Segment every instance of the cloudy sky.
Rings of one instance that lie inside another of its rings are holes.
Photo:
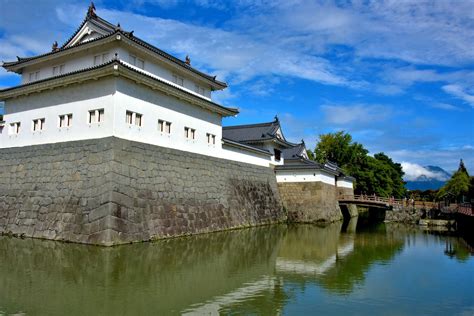
[[[238,117],[224,120],[226,125],[270,121],[277,113],[283,123],[286,137],[293,141],[303,139],[313,148],[320,134],[342,130],[347,131],[373,153],[383,151],[415,172],[420,172],[417,165],[438,165],[449,171],[456,169],[460,158],[464,159],[469,170],[474,174],[474,0],[440,1],[302,1],[294,0],[254,1],[248,0],[226,1],[200,0],[191,1],[169,0],[96,0],[97,14],[113,23],[120,22],[123,28],[180,58],[190,55],[193,66],[228,82],[230,88],[215,95],[216,100],[225,105],[238,107],[241,111]],[[19,56],[29,56],[49,51],[53,41],[64,42],[83,20],[89,2],[65,0],[0,0],[0,60],[9,61]],[[0,70],[0,88],[18,84],[18,76]]]

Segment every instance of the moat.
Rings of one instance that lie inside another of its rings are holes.
[[[243,314],[266,315],[350,314],[365,315],[371,314],[474,315],[474,258],[462,238],[425,232],[416,227],[394,224],[362,225],[354,219],[347,223],[338,223],[325,227],[310,225],[278,225],[208,234],[160,241],[107,248],[41,240],[0,237],[0,315],[96,315]]]

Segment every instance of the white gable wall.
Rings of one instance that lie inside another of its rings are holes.
[[[335,186],[336,184],[335,176],[322,170],[292,170],[294,171],[286,170],[277,170],[276,173],[277,182],[321,182]]]
[[[65,73],[68,73],[89,68],[94,66],[94,56],[100,54],[109,53],[109,60],[111,60],[117,52],[117,45],[107,44],[109,45],[104,45],[91,49],[86,50],[73,54],[73,56],[66,56],[43,62],[39,64],[27,67],[23,70],[22,77],[22,84],[29,83],[29,74],[32,72],[40,71],[40,76],[39,80],[45,79],[53,77],[53,67],[58,65],[65,64]]]
[[[349,180],[345,179],[338,179],[337,182],[337,187],[353,189],[353,182]]]
[[[136,56],[144,60],[144,71],[173,83],[173,74],[177,74],[184,79],[184,88],[191,92],[195,93],[195,86],[197,85],[205,89],[205,95],[197,94],[209,100],[211,99],[211,86],[203,81],[198,81],[183,72],[175,71],[149,54],[144,53],[127,45],[124,45],[120,42],[113,42],[101,46],[83,50],[72,55],[57,58],[27,67],[23,70],[21,83],[25,84],[30,82],[30,74],[39,71],[39,78],[32,80],[35,81],[53,77],[53,66],[65,65],[64,71],[67,73],[89,68],[94,66],[94,56],[108,54],[108,59],[103,62],[113,59],[116,53],[119,59],[126,63],[130,63],[130,55]]]
[[[117,93],[116,98],[114,135],[126,139],[208,155],[219,156],[221,151],[222,128],[220,115],[181,101],[176,98],[168,96],[162,93],[143,86],[126,79],[118,78],[117,83]],[[143,123],[141,127],[125,124],[126,110],[142,114]],[[158,119],[171,122],[171,134],[161,133],[158,129]],[[184,133],[185,126],[195,129],[195,140],[186,139]],[[206,134],[208,133],[216,135],[216,144],[208,144]]]
[[[17,147],[41,144],[108,137],[113,135],[112,117],[114,105],[115,79],[102,79],[99,84],[92,82],[67,87],[7,100],[5,104],[5,112],[4,119],[6,123],[0,135],[0,148]],[[95,109],[105,109],[105,119],[103,123],[88,124],[88,111]],[[63,114],[73,114],[72,127],[59,128],[59,116]],[[44,130],[33,132],[33,120],[45,118]],[[9,134],[10,123],[21,122],[20,134]]]
[[[258,154],[247,150],[226,145],[222,146],[221,158],[252,164],[261,166],[268,167],[271,162],[271,157],[267,155],[262,154]]]

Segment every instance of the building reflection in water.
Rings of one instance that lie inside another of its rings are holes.
[[[357,223],[355,218],[341,232],[342,222],[323,227],[308,225],[289,226],[281,225],[210,234],[150,243],[104,248],[29,239],[25,240],[4,237],[0,239],[0,279],[2,283],[0,290],[0,311],[7,313],[19,313],[47,315],[119,314],[123,315],[185,313],[217,314],[236,310],[240,313],[275,314],[280,312],[293,294],[285,289],[286,284],[315,284],[338,294],[349,293],[357,283],[363,282],[365,274],[371,264],[378,261],[391,260],[403,245],[403,240],[388,235],[383,228],[375,234],[355,233]]]

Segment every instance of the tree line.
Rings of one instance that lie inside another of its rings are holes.
[[[416,191],[407,191],[403,178],[404,174],[401,164],[395,162],[383,152],[370,156],[368,150],[360,143],[354,142],[351,135],[343,131],[319,135],[320,139],[313,151],[308,150],[308,155],[311,159],[321,163],[329,161],[337,163],[344,173],[356,178],[354,190],[356,194],[375,194],[382,197],[390,197],[401,198],[406,197],[413,198],[417,200],[436,201],[447,200],[459,202],[468,202],[474,200],[474,177],[470,176],[462,160],[458,169],[446,183],[443,187],[438,190]]]
[[[313,152],[308,150],[309,157],[317,162],[322,163],[329,161],[337,163],[344,173],[355,178],[355,194],[375,194],[382,197],[391,197],[400,198],[405,197],[406,191],[403,179],[404,173],[401,164],[395,162],[383,152],[370,156],[368,150],[360,143],[354,142],[351,135],[343,131],[320,135],[320,139]]]

